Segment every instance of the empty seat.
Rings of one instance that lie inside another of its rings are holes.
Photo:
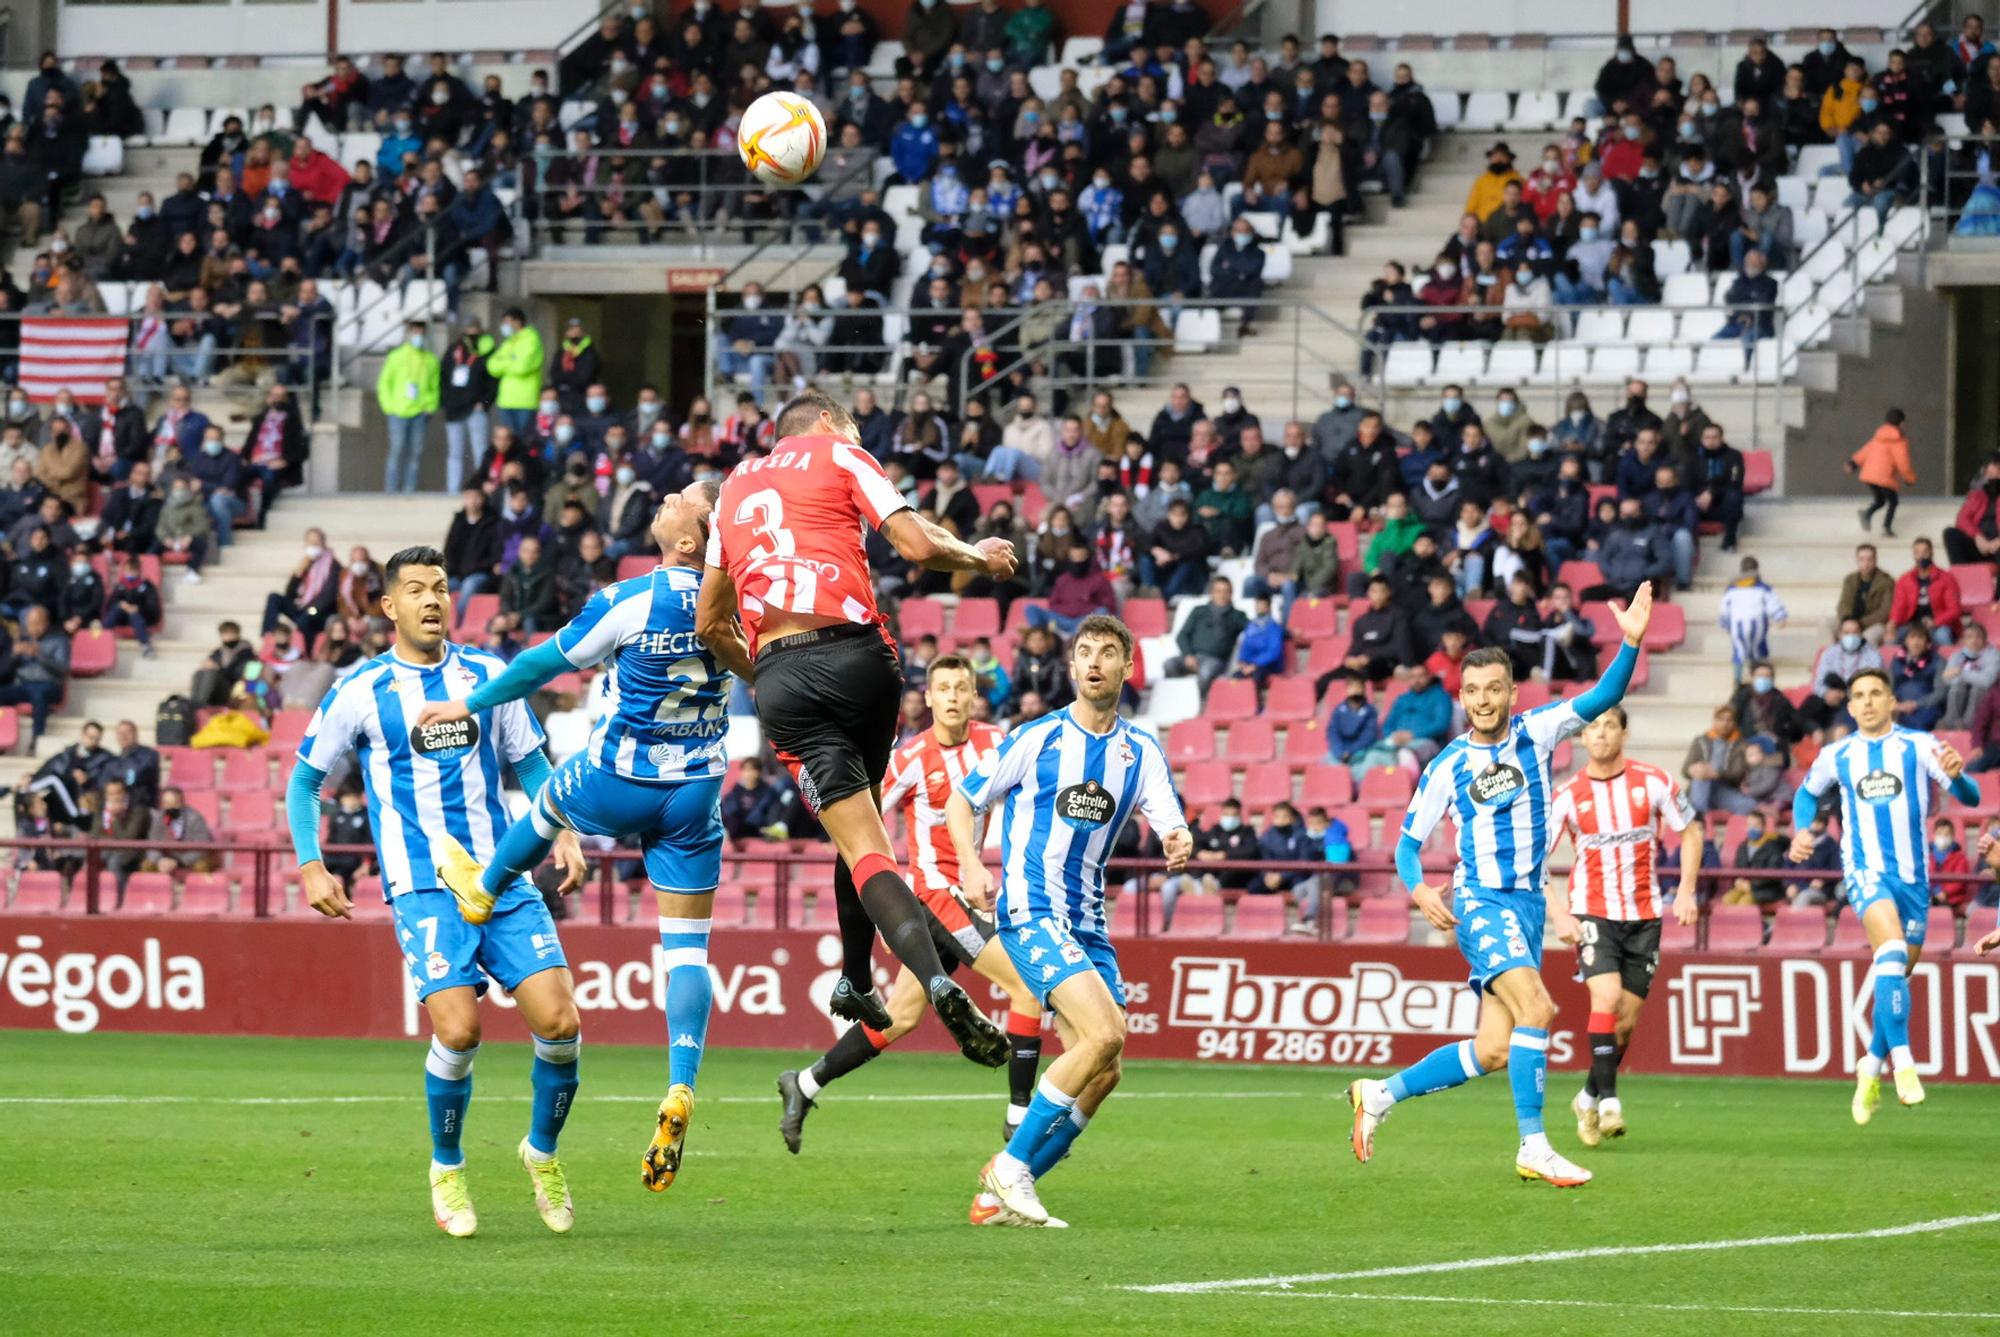
[[[1266,812],[1277,804],[1292,801],[1293,788],[1291,767],[1285,762],[1266,761],[1250,766],[1246,772],[1241,798],[1245,807],[1256,812]]]
[[[1445,383],[1477,381],[1484,370],[1487,351],[1484,345],[1470,341],[1441,344],[1432,377],[1435,382]]]
[[[215,786],[216,759],[213,753],[196,751],[190,748],[170,748],[161,750],[168,755],[167,784],[186,790],[211,791]]]
[[[1274,725],[1268,719],[1257,717],[1235,722],[1229,725],[1227,737],[1218,747],[1218,754],[1225,757],[1234,765],[1241,766],[1273,759],[1276,755],[1276,734]]]
[[[1840,160],[1837,146],[1830,144],[1802,146],[1795,167],[1797,176],[1810,180],[1829,172],[1840,174]]]
[[[80,629],[72,639],[70,670],[74,677],[96,677],[115,669],[117,658],[117,637],[100,629]]]
[[[1468,94],[1459,119],[1462,128],[1469,131],[1492,131],[1501,129],[1511,114],[1509,96],[1506,92],[1481,91]]]
[[[1518,132],[1537,132],[1549,129],[1557,125],[1562,114],[1561,95],[1550,91],[1521,92],[1517,99],[1511,116],[1507,118],[1505,129]]]
[[[203,143],[209,138],[207,110],[200,108],[176,108],[167,112],[159,139],[164,146],[191,146]]]
[[[1770,936],[1766,945],[1769,951],[1791,954],[1816,954],[1824,949],[1827,939],[1827,924],[1824,910],[1816,906],[1786,906],[1778,909],[1773,920]]]
[[[1683,276],[1692,264],[1690,249],[1687,242],[1679,240],[1656,240],[1651,243],[1654,257],[1656,274],[1663,279]]]
[[[1287,909],[1284,897],[1270,894],[1246,894],[1235,902],[1234,921],[1225,936],[1258,940],[1276,939],[1283,936],[1287,925]]]
[[[1641,366],[1641,350],[1627,346],[1599,347],[1591,356],[1591,375],[1594,380],[1624,380],[1639,374]]]
[[[1184,797],[1190,805],[1216,805],[1235,795],[1232,767],[1226,760],[1212,760],[1193,763],[1187,767],[1183,784]]]
[[[1672,309],[1640,308],[1633,311],[1627,323],[1625,342],[1636,345],[1649,347],[1672,343],[1675,338],[1679,314]]]
[[[1694,368],[1696,349],[1684,346],[1667,346],[1655,345],[1645,351],[1644,367],[1646,376],[1654,379],[1670,381],[1687,375]]]
[[[1168,617],[1166,605],[1163,599],[1134,597],[1125,601],[1120,610],[1123,619],[1134,636],[1139,639],[1166,634],[1168,627]],[[961,600],[959,622],[954,622],[955,629],[961,627],[965,600]]]
[[[1662,290],[1662,301],[1665,306],[1677,308],[1706,306],[1710,299],[1710,279],[1704,272],[1676,273],[1665,280]]]
[[[1343,767],[1320,765],[1309,768],[1306,773],[1301,795],[1301,803],[1308,809],[1315,807],[1333,808],[1351,804],[1355,798],[1351,774]],[[1358,843],[1366,839],[1365,823],[1360,835],[1354,837]],[[1323,738],[1320,742],[1320,752],[1324,753]]]
[[[171,879],[165,873],[133,873],[127,881],[119,908],[121,913],[154,914],[167,914],[173,909],[173,889]],[[103,890],[109,890],[108,884]]]
[[[1429,378],[1433,361],[1433,348],[1427,343],[1411,341],[1393,344],[1389,347],[1384,363],[1383,374],[1386,384],[1394,388],[1407,388],[1421,385]]]
[[[1267,685],[1265,705],[1265,717],[1275,723],[1290,723],[1310,721],[1314,716],[1317,704],[1312,678],[1300,676],[1285,676],[1272,679]]]
[[[227,879],[221,874],[206,874],[197,873],[189,876],[182,885],[179,912],[186,915],[220,915],[228,912],[230,896]]]
[[[1573,337],[1579,342],[1596,345],[1619,344],[1624,338],[1625,317],[1622,309],[1606,307],[1583,311],[1578,315]]]
[[[1175,938],[1216,938],[1222,936],[1224,907],[1220,897],[1201,894],[1182,895],[1176,903],[1172,920],[1164,931],[1163,936]]]
[[[8,908],[13,914],[54,914],[60,912],[63,902],[63,885],[61,875],[53,870],[30,870],[22,873],[14,889],[13,898]]]
[[[1368,945],[1403,945],[1409,941],[1411,923],[1408,902],[1399,896],[1363,900],[1354,919],[1355,930],[1352,942]]]
[[[1371,767],[1361,779],[1358,796],[1361,805],[1370,809],[1400,809],[1407,806],[1414,790],[1414,781],[1406,770],[1395,766]]]
[[[1708,950],[1715,952],[1742,952],[1759,950],[1763,941],[1763,914],[1755,905],[1715,905],[1709,912]]]
[[[1533,343],[1525,341],[1512,341],[1496,345],[1492,350],[1482,379],[1484,383],[1501,386],[1518,385],[1534,379],[1537,370],[1538,350]]]
[[[252,791],[268,791],[271,783],[269,762],[265,751],[257,750],[233,750],[225,753],[217,789],[222,792],[241,793]]]
[[[1463,103],[1461,94],[1457,92],[1432,89],[1427,92],[1432,104],[1434,117],[1440,130],[1458,126],[1462,123]]]
[[[1211,687],[1206,704],[1206,717],[1217,722],[1251,719],[1257,712],[1257,694],[1254,682],[1248,679],[1218,679]]]
[[[1847,908],[1842,908],[1838,913],[1829,950],[1838,953],[1857,953],[1868,954],[1872,952],[1865,928],[1857,915]]]
[[[1810,196],[1810,185],[1806,178],[1796,175],[1787,175],[1776,178],[1777,204],[1790,208],[1796,216],[1805,212],[1808,208]]]
[[[1212,723],[1201,718],[1178,722],[1166,731],[1166,747],[1169,763],[1175,766],[1214,759],[1216,754],[1216,732]]]

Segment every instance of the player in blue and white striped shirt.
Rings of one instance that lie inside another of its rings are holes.
[[[1133,669],[1133,636],[1117,618],[1095,614],[1083,621],[1072,641],[1070,671],[1078,695],[1069,707],[1019,728],[961,781],[946,804],[946,822],[958,855],[962,891],[980,909],[993,903],[993,886],[975,843],[975,813],[1001,803],[1002,889],[996,917],[1000,940],[1021,979],[1056,1016],[1064,1053],[1046,1069],[1028,1110],[1005,1150],[986,1164],[971,1215],[976,1224],[1057,1225],[1039,1201],[1034,1180],[1057,1164],[1117,1083],[1125,1032],[1125,994],[1104,911],[1104,869],[1121,829],[1136,810],[1161,837],[1170,870],[1184,869],[1193,845],[1161,745],[1153,735],[1119,718],[1118,699]]]
[[[1552,756],[1558,744],[1624,697],[1653,605],[1649,585],[1641,585],[1628,608],[1610,605],[1625,640],[1599,682],[1577,696],[1517,716],[1511,661],[1503,649],[1479,649],[1465,659],[1459,696],[1470,727],[1427,765],[1407,813],[1396,850],[1397,870],[1418,908],[1435,928],[1454,931],[1482,1004],[1476,1037],[1442,1047],[1386,1081],[1358,1080],[1348,1090],[1354,1113],[1352,1149],[1360,1162],[1372,1158],[1374,1132],[1399,1100],[1455,1087],[1507,1063],[1520,1137],[1515,1166],[1519,1176],[1566,1187],[1588,1183],[1590,1174],[1553,1151],[1543,1128],[1548,1029],[1556,1010],[1540,974],[1545,920],[1552,920],[1561,941],[1577,942],[1579,927],[1562,900],[1549,897],[1544,864],[1551,844],[1553,795]],[[1457,865],[1447,908],[1441,888],[1425,883],[1420,848],[1448,812],[1457,826]]]
[[[320,859],[320,794],[328,773],[350,748],[358,753],[384,889],[410,976],[434,1029],[425,1075],[433,1148],[431,1179],[434,1219],[448,1234],[473,1235],[477,1222],[466,1187],[461,1142],[480,1030],[477,1002],[489,975],[511,993],[523,1021],[535,1036],[530,1131],[517,1150],[533,1181],[538,1211],[551,1230],[566,1233],[575,1220],[556,1143],[577,1089],[578,1014],[570,976],[551,916],[535,888],[519,877],[482,905],[460,903],[435,874],[447,844],[489,856],[511,818],[502,793],[503,764],[532,793],[549,775],[541,728],[519,702],[431,726],[417,720],[426,703],[463,701],[506,667],[495,655],[449,642],[450,598],[442,554],[429,547],[397,552],[388,562],[382,607],[397,629],[396,647],[355,669],[331,690],[309,724],[287,792],[288,818],[307,902],[328,917],[352,917],[346,891]],[[583,862],[572,835],[558,855],[575,883]]]
[[[1796,863],[1810,857],[1814,843],[1808,827],[1819,811],[1821,795],[1837,787],[1840,795],[1841,845],[1845,898],[1863,924],[1874,952],[1872,1032],[1868,1052],[1859,1061],[1851,1113],[1858,1124],[1868,1124],[1880,1101],[1880,1079],[1885,1059],[1892,1066],[1899,1099],[1905,1106],[1920,1104],[1925,1096],[1908,1042],[1910,997],[1907,971],[1916,964],[1925,940],[1931,896],[1927,841],[1934,784],[1967,805],[1977,805],[1980,796],[1958,753],[1928,733],[1897,727],[1890,679],[1881,669],[1864,669],[1848,680],[1848,707],[1858,731],[1827,745],[1818,755],[1793,800],[1795,832],[1789,857]]]
[[[564,830],[638,841],[658,905],[662,958],[668,973],[665,1007],[669,1037],[669,1089],[642,1165],[642,1181],[656,1193],[670,1187],[681,1163],[711,1006],[708,943],[725,837],[719,814],[730,677],[694,632],[715,483],[696,483],[662,501],[651,528],[664,565],[599,590],[554,637],[518,656],[508,670],[460,703],[430,705],[421,717],[425,724],[444,723],[527,697],[560,674],[610,661],[598,692],[598,719],[586,748],[563,764],[487,861],[458,851],[439,870],[447,884],[473,900],[498,894],[548,855],[553,840]]]

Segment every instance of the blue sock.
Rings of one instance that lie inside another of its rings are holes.
[[[481,881],[486,891],[497,896],[522,875],[538,867],[548,856],[560,827],[545,813],[538,797],[527,815],[513,823],[498,841],[493,857],[484,870]]]
[[[1457,1086],[1483,1074],[1470,1039],[1439,1047],[1408,1068],[1391,1076],[1386,1083],[1388,1092],[1394,1102],[1430,1094]]]
[[[707,961],[711,919],[677,919],[662,917],[659,922],[663,961],[668,973],[665,1008],[669,1045],[669,1082],[694,1087],[699,1070],[711,1008],[712,981]]]
[[[1884,1046],[1883,1053],[1891,1055],[1909,1045],[1909,991],[1907,977],[1908,948],[1905,940],[1897,939],[1886,942],[1876,950],[1874,960],[1875,994],[1870,1052],[1874,1053],[1877,1042]]]
[[[1029,1165],[1032,1173],[1038,1179],[1054,1168],[1067,1154],[1071,1145],[1089,1123],[1091,1117],[1072,1107],[1067,1118],[1058,1122],[1042,1141]]]
[[[578,1057],[581,1036],[573,1036],[566,1040],[551,1041],[535,1038],[531,1075],[532,1097],[531,1126],[527,1141],[531,1149],[543,1155],[553,1155],[578,1086]]]
[[[1007,1153],[1033,1168],[1042,1143],[1060,1128],[1073,1126],[1069,1120],[1075,1105],[1075,1097],[1061,1092],[1046,1076],[1041,1079],[1027,1112],[1007,1145]]]
[[[433,1037],[425,1066],[425,1084],[434,1161],[439,1166],[454,1167],[464,1164],[461,1142],[465,1115],[472,1091],[471,1071],[478,1046],[462,1051],[450,1049]]]
[[[1517,1027],[1512,1032],[1508,1062],[1508,1070],[1520,1133],[1523,1138],[1542,1133],[1546,1078],[1548,1031],[1544,1028]]]

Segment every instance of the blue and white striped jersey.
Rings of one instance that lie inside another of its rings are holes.
[[[460,722],[434,725],[413,737],[412,722],[426,703],[461,700],[507,667],[497,655],[449,642],[438,666],[416,666],[388,651],[361,665],[331,689],[313,717],[297,754],[302,762],[328,772],[351,747],[358,754],[386,897],[439,888],[430,832],[448,832],[480,862],[491,861],[497,841],[513,820],[503,794],[502,764],[511,765],[541,748],[543,731],[525,702],[515,701]]]
[[[1582,729],[1584,721],[1572,701],[1557,701],[1511,718],[1506,739],[1495,745],[1477,744],[1468,732],[1453,740],[1428,764],[1419,781],[1400,833],[1421,845],[1449,811],[1457,827],[1458,878],[1480,890],[1541,893],[1550,839],[1553,785],[1551,759],[1556,746]]]
[[[611,659],[592,705],[596,720],[586,752],[597,767],[638,782],[665,783],[721,777],[726,771],[725,741],[729,678],[693,631],[702,573],[690,567],[662,566],[647,574],[614,583],[597,592],[555,637],[557,647],[572,666],[586,668]]]
[[[1136,809],[1160,836],[1186,825],[1163,749],[1154,735],[1122,719],[1104,736],[1086,731],[1066,708],[1014,730],[958,783],[958,790],[978,812],[1005,799],[1001,821],[1002,871],[998,912],[1006,926],[1020,926],[1050,916],[1075,929],[1104,931],[1104,868],[1122,828]]]
[[[1950,782],[1937,761],[1939,742],[1930,734],[1897,726],[1873,739],[1857,732],[1826,746],[1815,759],[1801,788],[1818,797],[1837,784],[1841,794],[1842,862],[1847,875],[1886,877],[1912,887],[1929,886],[1928,826],[1934,799],[1933,785],[1949,789]]]

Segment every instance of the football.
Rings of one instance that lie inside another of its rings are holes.
[[[822,115],[810,100],[792,92],[771,92],[756,99],[743,115],[736,140],[743,164],[759,181],[778,186],[798,186],[817,170],[826,152],[827,134]]]

